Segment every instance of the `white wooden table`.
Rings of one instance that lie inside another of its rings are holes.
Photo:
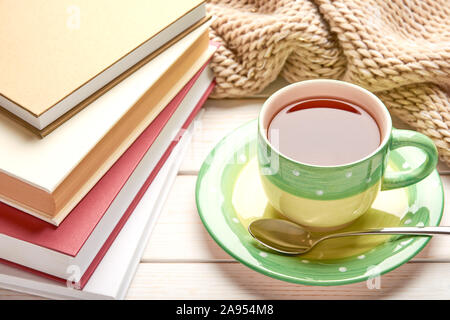
[[[450,299],[450,236],[434,237],[422,252],[411,261],[397,269],[381,277],[381,289],[368,289],[365,282],[337,287],[317,287],[292,284],[266,277],[238,263],[227,254],[212,240],[200,221],[195,204],[195,184],[202,161],[217,142],[230,131],[242,124],[256,117],[264,100],[252,98],[241,100],[210,100],[206,103],[201,126],[197,126],[190,149],[179,172],[163,211],[148,244],[128,293],[128,299],[321,299],[325,298],[330,299],[408,299],[412,298],[435,299]],[[440,164],[439,168],[444,186],[446,198],[450,200],[450,169]],[[38,299],[32,296],[6,290],[0,290],[0,299]],[[450,210],[447,202],[441,225],[450,225]],[[393,123],[398,127],[406,127],[398,123]]]

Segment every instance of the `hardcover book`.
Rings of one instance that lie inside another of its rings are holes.
[[[80,0],[2,0],[0,4],[0,41],[2,48],[0,52],[0,105],[7,114],[14,117],[43,135],[49,132],[79,111],[108,89],[122,79],[121,76],[141,61],[153,57],[189,31],[198,23],[205,19],[205,8],[203,0],[173,0],[169,6],[165,0],[142,1],[138,0],[122,1],[100,0],[96,1]]]

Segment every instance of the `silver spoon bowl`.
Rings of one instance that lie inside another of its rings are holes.
[[[316,236],[297,224],[285,220],[277,219],[260,219],[252,222],[248,228],[249,232],[254,239],[264,246],[279,253],[290,255],[300,255],[309,251],[320,242],[329,239],[351,236],[372,235],[411,235],[426,236],[450,234],[450,227],[441,226],[437,227],[395,227],[375,229],[338,233],[322,236]]]

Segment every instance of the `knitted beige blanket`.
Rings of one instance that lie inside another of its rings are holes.
[[[256,93],[262,90],[279,75],[291,82],[315,78],[331,78],[349,81],[369,89],[381,98],[393,114],[434,140],[439,151],[441,159],[450,164],[450,0],[246,0],[211,0],[207,6],[209,12],[217,17],[212,27],[211,38],[222,45],[212,60],[212,68],[215,72],[217,85],[212,97],[237,97]]]

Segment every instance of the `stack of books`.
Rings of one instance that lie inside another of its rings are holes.
[[[159,212],[174,179],[192,133],[192,122],[215,85],[208,63],[218,46],[209,42],[208,30],[211,20],[205,13],[204,0],[173,0],[170,5],[164,0],[140,1],[121,1],[43,0],[29,1],[6,0],[0,2],[0,131],[0,287],[53,298],[124,298]]]

